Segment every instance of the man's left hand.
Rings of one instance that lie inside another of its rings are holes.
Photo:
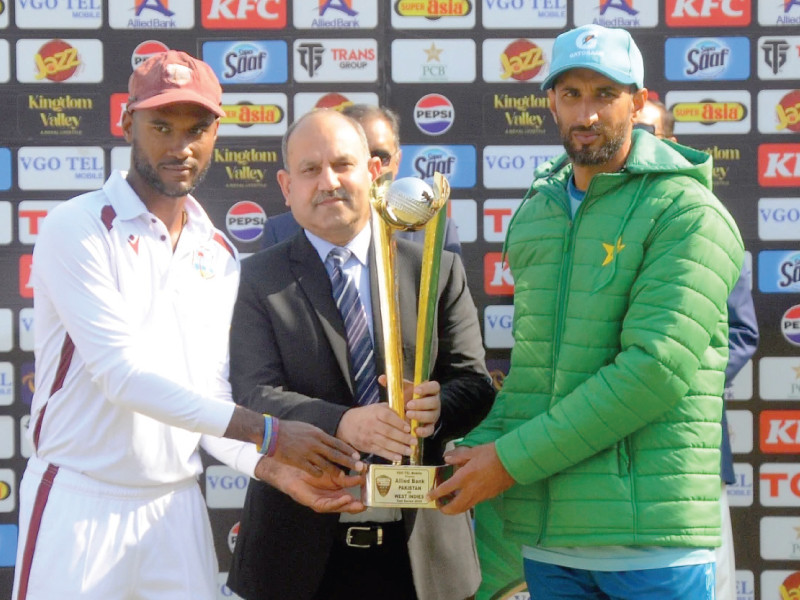
[[[429,496],[433,501],[451,498],[448,503],[440,506],[441,512],[445,514],[456,514],[464,512],[480,502],[494,497],[511,487],[516,482],[508,473],[498,458],[494,443],[469,448],[459,447],[445,455],[445,463],[457,466],[453,476],[430,492]]]
[[[430,437],[434,432],[441,413],[440,383],[434,381],[425,381],[415,387],[409,382],[404,382],[404,391],[406,411],[406,420],[411,421],[416,420],[417,424],[414,434],[419,438]]]

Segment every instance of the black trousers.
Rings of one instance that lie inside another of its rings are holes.
[[[368,548],[353,547],[346,543],[346,534],[348,526],[360,526],[360,523],[340,524],[338,532],[328,560],[323,578],[314,600],[364,600],[373,598],[383,600],[417,600],[411,569],[404,529],[402,521],[391,523],[379,524],[383,531],[383,540],[380,546],[372,542]],[[358,543],[366,540],[356,539],[351,541]]]

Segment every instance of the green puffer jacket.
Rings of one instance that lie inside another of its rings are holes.
[[[564,156],[543,166],[509,228],[505,247],[515,284],[513,332],[514,338],[510,371],[487,419],[463,441],[469,447],[494,441],[501,462],[517,483],[503,495],[505,533],[525,545],[559,546],[638,545],[706,547],[719,546],[720,441],[723,382],[728,355],[727,298],[740,273],[744,248],[734,220],[711,193],[711,158],[702,152],[658,140],[646,132],[634,131],[634,144],[623,171],[594,177],[573,222],[570,216],[566,186],[573,169]]]

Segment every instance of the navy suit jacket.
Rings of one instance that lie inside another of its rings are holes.
[[[261,249],[264,249],[292,237],[301,228],[290,211],[268,218],[265,224],[262,239]],[[461,256],[461,247],[455,224],[451,219],[446,219],[444,248]],[[422,244],[424,240],[424,230],[416,231],[397,231],[397,236]]]

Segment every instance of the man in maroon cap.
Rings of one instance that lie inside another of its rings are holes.
[[[197,483],[201,468],[198,446],[232,467],[268,482],[318,511],[362,509],[340,486],[358,483],[358,477],[345,478],[334,463],[361,470],[354,449],[309,424],[278,420],[234,405],[228,382],[228,330],[239,279],[238,253],[191,195],[209,167],[222,109],[220,85],[210,67],[182,52],[170,51],[151,57],[132,74],[129,83],[130,98],[122,121],[125,138],[133,145],[129,172],[114,172],[102,188],[61,204],[46,218],[34,250],[36,392],[32,403],[30,435],[33,449],[20,489],[20,537],[13,600],[50,600],[57,597],[91,599],[215,599],[217,566],[206,508]]]

